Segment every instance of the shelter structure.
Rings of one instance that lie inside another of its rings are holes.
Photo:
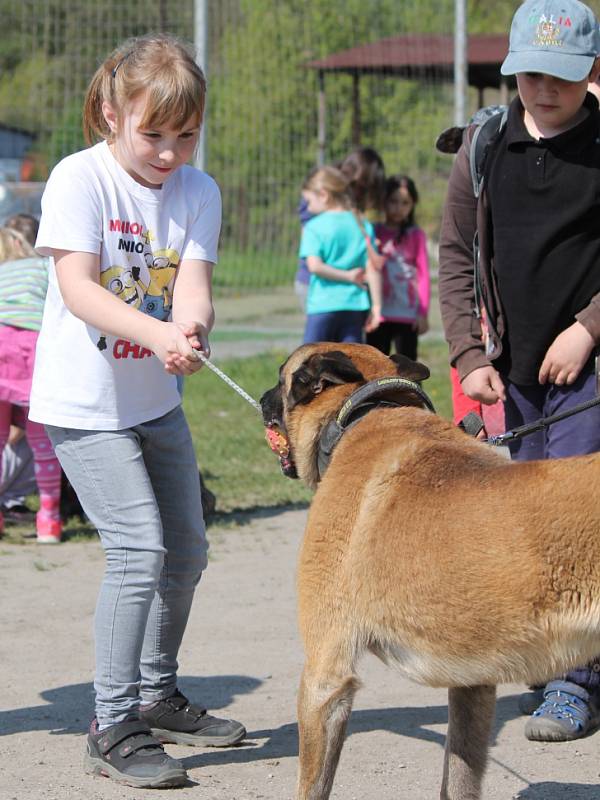
[[[454,38],[450,35],[420,35],[412,34],[387,38],[334,53],[324,58],[307,62],[306,67],[318,70],[318,164],[325,164],[327,143],[326,130],[326,106],[325,75],[333,73],[344,73],[352,76],[352,146],[359,146],[361,141],[360,77],[366,75],[412,79],[425,79],[452,82],[454,78]],[[467,56],[467,77],[469,85],[478,90],[478,107],[485,105],[483,97],[485,88],[500,89],[500,103],[508,103],[509,89],[515,86],[514,79],[500,75],[500,66],[508,51],[508,35],[473,35],[468,37]]]

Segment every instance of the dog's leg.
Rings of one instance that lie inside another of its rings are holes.
[[[327,800],[330,794],[334,777],[344,740],[346,724],[351,712],[354,695],[359,685],[358,679],[352,674],[338,677],[328,671],[310,669],[308,662],[304,669],[301,681],[298,702],[299,738],[299,759],[298,800]]]
[[[448,703],[449,723],[445,749],[444,772],[440,800],[478,800],[481,796],[481,785],[486,766],[491,728],[494,717],[496,688],[488,686],[480,686],[465,688],[449,688]]]

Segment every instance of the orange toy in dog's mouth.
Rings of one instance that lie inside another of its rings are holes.
[[[284,475],[291,478],[298,478],[295,465],[290,453],[290,445],[286,434],[284,433],[276,422],[272,421],[266,426],[265,436],[271,450],[279,457],[281,469]]]

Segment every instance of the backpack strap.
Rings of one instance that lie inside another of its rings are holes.
[[[477,126],[472,138],[469,153],[469,163],[474,195],[477,199],[481,192],[484,180],[484,170],[486,158],[491,144],[497,140],[505,128],[508,114],[508,107],[499,107],[498,111]]]

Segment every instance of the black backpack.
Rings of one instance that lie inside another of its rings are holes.
[[[465,130],[473,124],[477,125],[471,141],[469,153],[469,165],[474,197],[479,198],[484,184],[486,161],[492,148],[501,136],[506,126],[508,111],[508,107],[495,105],[482,108],[477,111],[465,126],[457,126],[447,129],[441,133],[436,142],[436,148],[442,153],[457,153],[464,140]],[[476,230],[473,243],[474,314],[480,318],[484,307],[489,321],[491,318],[481,288],[479,262],[480,258],[478,230]]]
[[[480,123],[474,133],[471,143],[469,154],[469,163],[474,195],[477,199],[479,197],[484,183],[486,159],[491,148],[498,140],[502,134],[506,125],[508,110],[505,106],[503,110],[499,110]]]
[[[490,149],[503,133],[507,122],[508,107],[504,105],[494,105],[479,109],[471,118],[466,126],[454,126],[443,131],[436,140],[436,150],[445,153],[456,153],[463,143],[465,130],[473,124],[477,124],[471,143],[469,153],[469,162],[474,196],[478,199],[484,182],[485,172],[485,163]]]

